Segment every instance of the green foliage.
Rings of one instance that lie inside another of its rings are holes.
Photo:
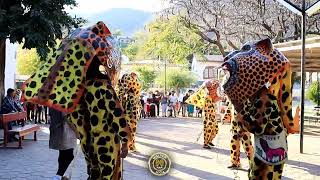
[[[167,88],[177,90],[184,88],[190,87],[190,85],[196,81],[196,80],[195,76],[188,71],[189,70],[178,68],[168,68],[167,71],[166,82],[167,80]],[[164,87],[165,85],[165,74],[163,71],[160,76],[156,79],[156,83]]]
[[[137,67],[136,70],[139,74],[139,78],[142,82],[142,89],[144,90],[148,90],[153,83],[156,77],[156,71],[150,67],[146,66],[141,66],[143,67]]]
[[[137,31],[139,32],[135,33],[133,39],[134,41],[131,43],[126,47],[122,50],[125,56],[126,55],[129,59],[130,61],[134,60],[141,59],[145,58],[145,55],[143,47],[145,42],[147,39],[147,32],[141,31]]]
[[[313,82],[309,87],[306,93],[306,95],[307,99],[311,100],[314,103],[319,105],[318,103],[320,96],[320,91],[319,86],[320,88],[320,82]]]
[[[186,59],[187,56],[193,53],[200,52],[204,52],[205,45],[199,36],[183,26],[176,17],[171,17],[170,19],[166,20],[161,19],[157,19],[153,22],[148,25],[149,35],[147,40],[144,45],[144,50],[146,54],[152,57],[156,57],[160,56],[162,58],[166,58],[169,62],[174,63],[187,64],[188,62]]]
[[[123,52],[129,59],[129,60],[133,60],[136,59],[137,56],[139,51],[139,45],[135,43],[133,43],[129,44],[125,49],[124,47]]]
[[[18,74],[23,75],[32,75],[38,68],[41,64],[42,63],[39,56],[36,51],[36,49],[26,50],[28,49],[22,49],[22,46],[19,46],[17,53],[17,66]]]
[[[135,36],[135,42],[131,44],[124,50],[124,54],[128,56],[130,59],[135,60],[140,58],[157,59],[160,55],[161,59],[167,59],[171,63],[188,64],[186,57],[194,53],[199,53],[201,54],[209,51],[213,53],[218,51],[214,48],[207,45],[201,38],[201,37],[182,25],[176,17],[172,17],[166,20],[158,18],[152,22],[147,25],[148,32],[142,32]]]
[[[19,43],[23,43],[23,48],[31,49],[32,48],[36,48],[37,52],[44,59],[49,51],[49,47],[53,47],[56,43],[55,39],[61,39],[63,35],[63,29],[69,30],[85,22],[83,19],[70,16],[65,10],[66,6],[71,8],[76,6],[76,0],[42,0],[38,1],[22,0],[5,0],[0,2],[0,40],[9,38],[12,43],[18,42]]]

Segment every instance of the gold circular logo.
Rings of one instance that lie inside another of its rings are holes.
[[[160,152],[159,152],[152,154],[148,161],[149,169],[151,173],[157,176],[163,176],[169,173],[169,171],[171,167],[171,161],[168,155],[164,153]]]

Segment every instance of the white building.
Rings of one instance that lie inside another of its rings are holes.
[[[217,78],[218,71],[217,68],[218,67],[223,63],[223,56],[221,55],[202,55],[204,56],[197,55],[193,55],[191,66],[191,73],[192,71],[195,75],[196,74],[199,86],[203,82],[207,80]]]
[[[6,54],[5,77],[5,91],[9,88],[15,88],[15,84],[16,68],[17,61],[16,57],[17,53],[18,44],[12,44],[7,38],[6,45]]]

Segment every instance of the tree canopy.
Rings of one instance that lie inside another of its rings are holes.
[[[74,27],[76,27],[85,21],[81,18],[71,17],[65,10],[66,6],[71,8],[76,6],[76,0],[47,0],[43,1],[17,0],[4,0],[0,2],[0,40],[4,40],[8,37],[12,43],[18,42],[19,43],[23,43],[23,48],[31,49],[32,48],[36,48],[37,52],[41,57],[45,57],[49,51],[49,47],[53,47],[56,43],[55,39],[61,39],[63,35],[63,30],[69,30]]]
[[[18,74],[23,75],[32,75],[39,67],[43,61],[40,60],[40,56],[39,56],[34,48],[30,50],[26,49],[22,49],[22,45],[20,45],[17,51],[17,68]]]
[[[289,10],[274,0],[255,1],[251,0],[209,0],[166,0],[169,2],[170,6],[162,12],[162,15],[168,17],[175,16],[190,30],[202,37],[203,40],[218,47],[219,50],[222,55],[226,55],[225,46],[227,44],[229,49],[238,49],[239,45],[249,41],[260,39],[268,37],[276,43],[299,38],[301,30],[300,17]],[[320,34],[320,13],[316,13],[313,17],[308,17],[307,25],[306,26],[307,34]],[[301,1],[293,0],[294,3],[301,4]],[[306,7],[310,7],[308,3]]]
[[[156,77],[156,72],[152,67],[144,66],[140,66],[142,67],[138,67],[134,69],[138,72],[139,76],[138,76],[139,78],[142,82],[142,89],[144,90],[148,90],[150,88],[154,81]]]
[[[0,102],[4,93],[5,62],[5,54],[6,50],[5,47],[6,39],[9,39],[13,43],[19,42],[23,44],[22,48],[26,48],[28,49],[35,48],[38,54],[44,59],[49,51],[56,43],[56,39],[60,39],[63,37],[63,33],[68,31],[80,24],[85,22],[82,18],[72,17],[66,12],[66,7],[72,8],[76,6],[76,0],[39,0],[35,1],[31,0],[1,0],[0,3]]]
[[[156,59],[159,57],[166,60],[171,63],[187,64],[188,62],[186,58],[191,54],[196,53],[209,53],[213,54],[217,52],[216,48],[203,41],[200,36],[194,33],[188,29],[183,27],[179,20],[175,17],[171,17],[167,19],[164,19],[159,17],[150,23],[146,27],[147,31],[145,31],[143,36],[139,35],[135,35],[135,41],[126,48],[124,50],[124,54],[128,56],[132,60],[143,58],[149,58]]]
[[[173,89],[177,91],[182,88],[186,88],[192,86],[190,85],[196,81],[196,80],[194,75],[189,71],[185,69],[177,68],[168,68],[167,71],[167,77],[166,75],[167,84],[166,84],[168,89]],[[160,76],[156,78],[156,83],[162,86],[163,88],[165,85],[165,73],[161,73],[161,75]]]

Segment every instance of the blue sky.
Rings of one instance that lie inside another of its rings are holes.
[[[69,12],[73,14],[77,14],[86,15],[94,14],[105,11],[106,10],[114,8],[129,8],[141,10],[151,12],[155,12],[160,10],[165,7],[166,2],[165,4],[162,0],[77,0],[78,6],[78,7],[72,9],[72,10],[68,9]]]

